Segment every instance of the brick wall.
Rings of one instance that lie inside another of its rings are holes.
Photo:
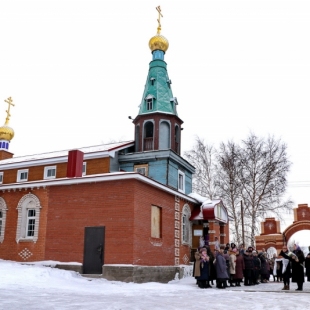
[[[150,266],[166,266],[175,264],[175,196],[160,190],[136,180],[121,180],[117,181],[47,187],[46,189],[41,188],[30,191],[10,191],[1,195],[6,202],[8,207],[4,242],[0,246],[0,258],[18,261],[24,261],[19,255],[22,250],[27,249],[32,253],[26,261],[49,260],[64,262],[83,262],[84,244],[84,228],[90,226],[105,226],[105,247],[104,264],[130,264]],[[17,207],[19,200],[30,192],[37,196],[42,207],[40,217],[39,236],[37,242],[22,242],[16,243]],[[159,206],[162,210],[162,238],[157,239],[151,238],[151,205]],[[180,256],[186,254],[190,256],[190,248],[180,244]]]
[[[44,180],[44,168],[50,166],[56,166],[56,178],[65,178],[67,175],[67,163],[60,163],[56,164],[52,164],[39,166],[35,166],[18,169],[13,169],[3,170],[4,174],[3,175],[3,184],[17,183],[17,174],[18,170],[29,169],[28,174],[28,181]],[[95,159],[87,160],[86,174],[89,175],[103,173],[110,173],[110,158],[99,158]]]
[[[21,255],[23,251],[28,251],[30,256],[26,261],[36,261],[45,259],[45,241],[46,221],[48,210],[48,189],[34,189],[30,191],[29,190],[13,191],[2,193],[1,196],[5,201],[7,206],[7,212],[5,230],[3,243],[0,243],[0,258],[9,260],[20,261],[25,261]],[[19,200],[25,195],[31,193],[35,195],[39,198],[42,207],[40,211],[40,216],[39,237],[37,243],[29,242],[16,242],[16,236],[18,212],[17,208]]]

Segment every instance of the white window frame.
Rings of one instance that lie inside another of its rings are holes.
[[[44,179],[52,179],[56,178],[57,166],[48,166],[44,167]],[[55,171],[55,175],[49,176],[48,175],[49,171]]]
[[[83,162],[82,171],[82,176],[85,176],[86,175],[87,167],[87,162]]]
[[[191,246],[192,244],[192,224],[189,219],[190,219],[191,214],[191,210],[188,204],[185,204],[183,207],[182,211],[181,226],[181,230],[182,244],[188,245]]]
[[[16,234],[16,243],[29,241],[30,242],[36,242],[38,239],[40,212],[41,207],[39,199],[35,195],[31,194],[27,194],[21,198],[19,202],[17,207],[18,213],[18,218]],[[35,216],[32,218],[35,220],[35,224],[33,236],[27,236],[28,232],[28,221],[29,219],[28,214],[28,210],[35,210]]]
[[[3,182],[3,178],[4,172],[0,172],[0,184],[4,183]]]
[[[178,185],[178,191],[184,193],[185,193],[185,173],[179,170],[178,171],[178,181],[177,179]],[[180,185],[180,182],[180,178],[182,178],[182,181]]]
[[[148,164],[143,164],[139,165],[134,165],[134,171],[146,176],[148,176]]]
[[[0,210],[2,213],[2,217],[0,219],[1,223],[0,232],[0,242],[1,244],[4,240],[5,231],[6,221],[7,209],[8,211],[7,206],[5,201],[1,196],[0,199]]]
[[[31,209],[30,207],[28,210],[27,208],[26,223],[26,232],[25,234],[26,238],[32,238],[34,236],[35,224],[35,219],[36,221],[35,215],[36,211],[35,208]],[[32,211],[34,212],[34,215],[29,215],[29,212]],[[33,229],[30,229],[30,226],[34,226]],[[33,223],[31,222],[34,221]],[[30,233],[31,231],[31,235]]]
[[[24,169],[22,170],[18,170],[17,175],[17,182],[24,182],[28,181],[29,169]],[[28,178],[24,179],[25,178],[21,179],[22,174],[25,174],[23,173],[27,173],[27,177]]]

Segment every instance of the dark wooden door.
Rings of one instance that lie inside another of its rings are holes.
[[[102,274],[102,266],[104,263],[104,248],[105,228],[103,225],[98,227],[85,227],[84,240],[84,248],[83,271],[84,274]]]

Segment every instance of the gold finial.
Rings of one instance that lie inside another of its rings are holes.
[[[163,16],[161,13],[161,9],[159,5],[158,7],[156,7],[157,12],[158,10],[158,20],[157,18],[158,23],[157,34],[160,34],[161,29],[160,18],[160,17],[164,17]]]
[[[7,115],[5,123],[5,125],[8,125],[11,114],[10,116],[10,109],[11,105],[14,106],[16,106],[13,103],[13,101],[11,97],[7,98],[6,100],[4,100],[7,104],[8,102],[8,109],[6,111]]]

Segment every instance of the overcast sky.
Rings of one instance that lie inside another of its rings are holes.
[[[133,140],[134,128],[128,116],[136,117],[142,97],[151,55],[148,45],[149,39],[156,34],[158,16],[155,7],[160,5],[162,10],[162,34],[169,40],[170,46],[165,56],[174,96],[178,98],[178,114],[184,122],[182,134],[182,151],[190,150],[194,144],[195,136],[203,137],[207,143],[217,145],[230,139],[238,142],[252,132],[262,137],[273,135],[287,144],[289,156],[293,164],[289,179],[288,193],[296,203],[310,203],[310,152],[309,141],[310,125],[308,107],[310,99],[310,1],[292,0],[226,0],[190,0],[155,0],[97,0],[55,0],[35,1],[1,0],[0,5],[0,38],[1,42],[0,71],[0,123],[5,121],[7,105],[3,101],[11,95],[16,106],[11,108],[10,126],[15,130],[15,136],[10,145],[10,151],[17,156],[64,149],[69,149],[122,140]]]

